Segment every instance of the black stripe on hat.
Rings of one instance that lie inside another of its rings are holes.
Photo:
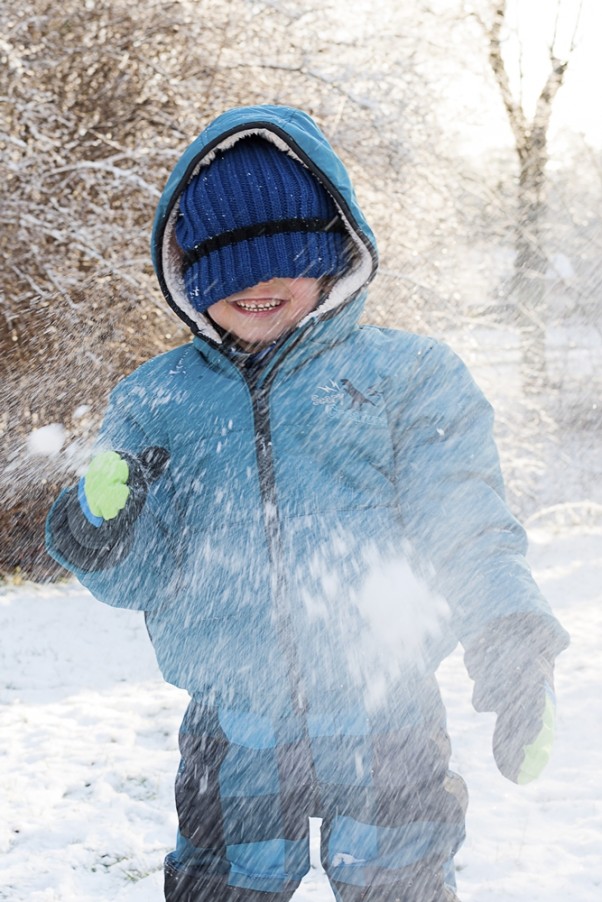
[[[330,219],[318,218],[295,218],[259,223],[224,232],[196,245],[184,254],[182,266],[184,271],[210,253],[245,240],[284,233],[307,232],[333,232],[342,233],[346,232],[346,228],[339,216]]]

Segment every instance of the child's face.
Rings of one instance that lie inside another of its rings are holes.
[[[260,348],[269,344],[289,331],[310,312],[316,307],[320,293],[320,280],[313,278],[274,278],[269,281],[260,283],[219,301],[208,308],[208,313],[215,323],[231,334],[238,344],[245,349]]]

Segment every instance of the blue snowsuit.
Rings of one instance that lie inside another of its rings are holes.
[[[193,697],[181,731],[182,762],[176,788],[180,825],[177,850],[166,861],[172,900],[289,898],[307,868],[307,815],[323,816],[323,860],[338,899],[441,902],[451,859],[464,837],[465,788],[450,771],[444,711],[434,678],[436,667],[460,640],[467,649],[493,624],[517,617],[538,617],[552,633],[562,634],[525,564],[525,533],[507,509],[492,428],[492,410],[460,360],[444,344],[414,334],[357,324],[378,262],[374,237],[358,206],[347,172],[311,119],[299,111],[278,107],[235,109],[216,120],[190,146],[172,173],[160,202],[153,232],[153,260],[165,298],[195,334],[192,343],[148,361],[114,389],[97,446],[137,454],[151,445],[168,450],[169,466],[153,484],[119,554],[98,568],[78,565],[65,543],[75,515],[66,511],[74,489],[61,494],[48,519],[48,548],[100,601],[143,611],[162,674]],[[178,198],[185,184],[214,151],[247,134],[258,134],[293,152],[329,190],[356,246],[356,265],[332,289],[322,304],[258,363],[231,355],[206,316],[192,309],[184,292],[173,237]]]

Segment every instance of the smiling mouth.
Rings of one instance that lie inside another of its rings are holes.
[[[274,310],[282,306],[286,302],[282,299],[269,299],[271,300],[253,301],[238,301],[234,302],[234,306],[239,309],[249,312],[261,312]]]

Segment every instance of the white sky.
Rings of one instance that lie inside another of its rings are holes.
[[[349,5],[348,0],[328,0],[337,24],[331,35],[333,40],[361,41],[374,32],[406,35],[413,28],[424,49],[422,61],[445,102],[440,114],[447,118],[446,126],[465,153],[478,156],[492,149],[512,145],[513,141],[505,112],[488,64],[486,39],[473,14],[478,13],[486,22],[491,15],[492,0],[429,0],[428,8],[433,15],[425,17],[425,0],[374,0]],[[524,109],[529,116],[549,70],[549,47],[556,27],[556,53],[561,59],[567,55],[579,19],[576,41],[562,88],[555,99],[550,134],[554,155],[562,154],[564,131],[583,135],[589,145],[602,148],[602,107],[598,96],[602,86],[602,0],[508,0],[506,37],[507,59],[517,97],[520,93],[518,72],[519,46],[517,34],[521,37],[523,78],[522,93]]]
[[[583,135],[589,145],[602,148],[602,109],[599,99],[599,92],[602,85],[602,53],[600,47],[602,32],[602,0],[540,0],[508,0],[506,59],[516,97],[520,97],[519,50],[521,54],[523,107],[528,116],[532,115],[537,97],[545,81],[550,66],[549,49],[556,25],[556,56],[566,58],[579,19],[575,47],[571,55],[563,86],[555,99],[550,132],[551,142],[562,146],[563,133],[571,132]],[[467,69],[456,81],[457,88],[450,93],[450,101],[461,99],[477,111],[476,122],[467,134],[458,136],[464,150],[477,154],[512,142],[505,113],[500,103],[491,104],[490,85],[475,79],[474,73]]]
[[[602,113],[597,93],[602,83],[602,55],[600,51],[600,40],[602,33],[602,3],[598,0],[520,0],[511,0],[509,21],[517,22],[523,41],[525,64],[525,109],[531,114],[538,94],[549,70],[548,46],[554,34],[554,25],[557,17],[556,52],[559,58],[566,58],[577,26],[575,47],[571,56],[564,86],[557,96],[557,127],[564,123],[596,140],[599,145],[602,140]]]

